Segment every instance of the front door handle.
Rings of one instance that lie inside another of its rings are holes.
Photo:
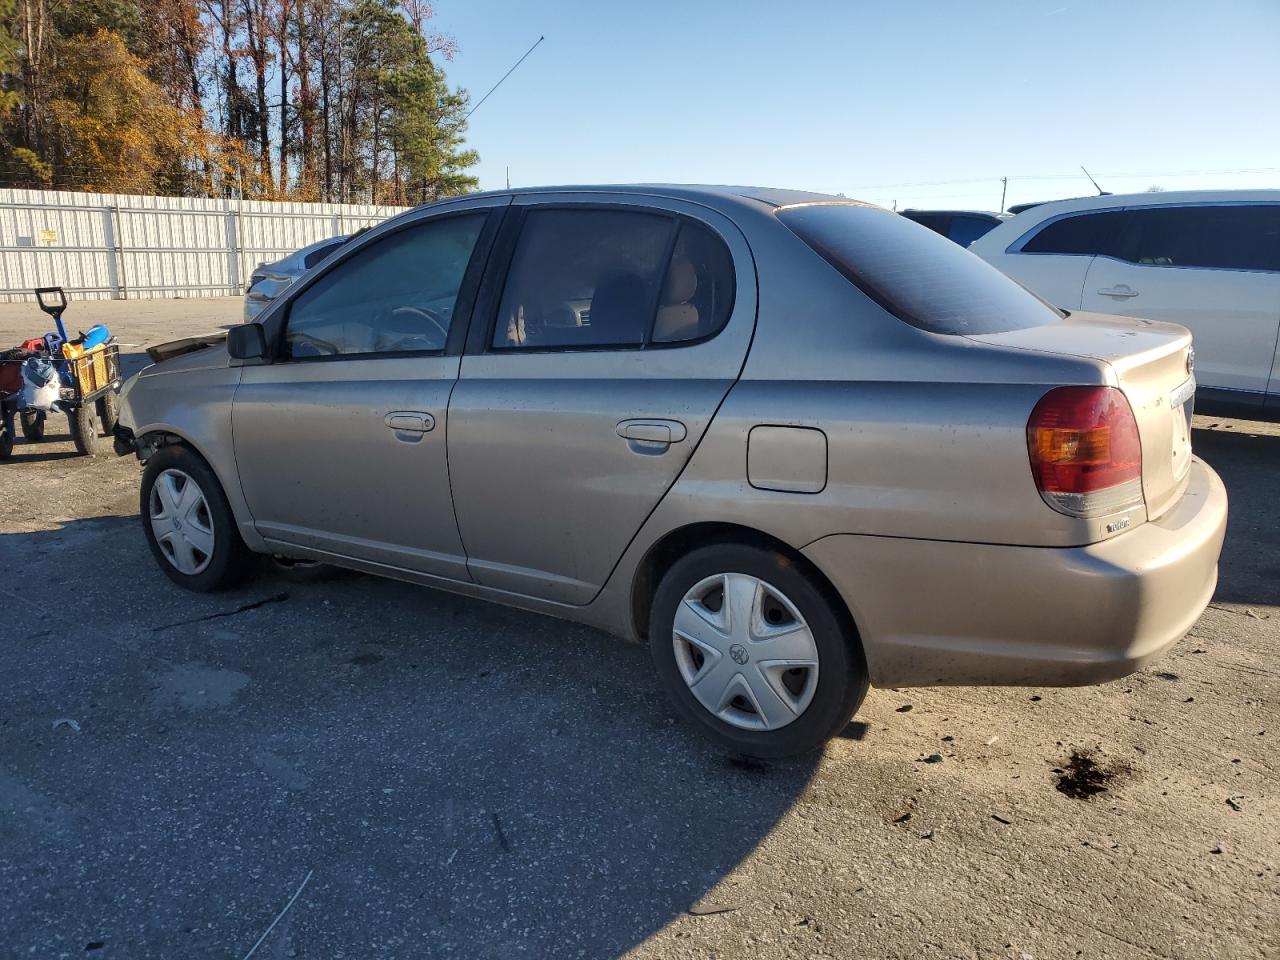
[[[1102,288],[1098,290],[1098,294],[1121,299],[1125,299],[1138,296],[1139,292],[1124,284],[1120,284],[1109,288]]]
[[[387,414],[384,418],[385,425],[392,430],[402,439],[419,439],[421,435],[434,429],[435,423],[434,417],[429,413],[418,411],[395,411]]]

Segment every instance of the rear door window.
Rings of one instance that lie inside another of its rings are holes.
[[[309,253],[305,256],[303,265],[305,269],[310,269],[328,257],[343,245],[346,241],[345,238],[321,247]]]
[[[953,334],[997,333],[1055,322],[1063,315],[975,255],[937,233],[921,230],[897,215],[877,207],[852,203],[802,205],[778,210],[779,220],[869,297],[903,321],[934,333]]]
[[[733,305],[735,294],[734,274],[731,256],[723,241],[704,225],[684,220],[680,226],[664,281],[651,339],[653,343],[674,343],[702,339],[718,332],[727,321]]]
[[[1280,269],[1280,205],[1229,205],[1170,207],[1130,208],[1122,213],[1123,222],[1108,253],[1122,260],[1148,266],[1185,267],[1275,271]]]
[[[663,213],[624,210],[551,208],[528,211],[511,262],[491,340],[491,349],[505,350],[635,349],[702,339],[717,332],[727,320],[734,297],[733,265],[725,244],[703,225]]]

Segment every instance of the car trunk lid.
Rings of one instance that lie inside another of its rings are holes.
[[[1191,461],[1191,420],[1195,385],[1192,370],[1191,333],[1180,326],[1137,319],[1075,312],[1060,322],[1002,333],[971,335],[967,339],[990,345],[1091,358],[1107,363],[1116,376],[1117,386],[1125,393],[1137,421],[1142,451],[1142,486],[1149,520],[1158,518],[1178,500],[1185,488]]]

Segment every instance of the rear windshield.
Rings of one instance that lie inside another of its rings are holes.
[[[346,237],[331,244],[319,248],[306,255],[304,259],[304,268],[308,270],[326,258],[348,241]]]
[[[901,320],[928,331],[943,334],[991,334],[1053,323],[1064,315],[973,254],[930,230],[881,208],[856,204],[813,204],[780,209],[777,216],[793,232],[862,291]]]

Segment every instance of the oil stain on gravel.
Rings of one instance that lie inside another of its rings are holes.
[[[1056,787],[1058,791],[1074,799],[1087,800],[1100,793],[1108,792],[1109,786],[1123,770],[1117,767],[1104,767],[1089,753],[1077,750],[1071,754],[1065,768],[1054,768],[1053,772],[1058,776]]]

